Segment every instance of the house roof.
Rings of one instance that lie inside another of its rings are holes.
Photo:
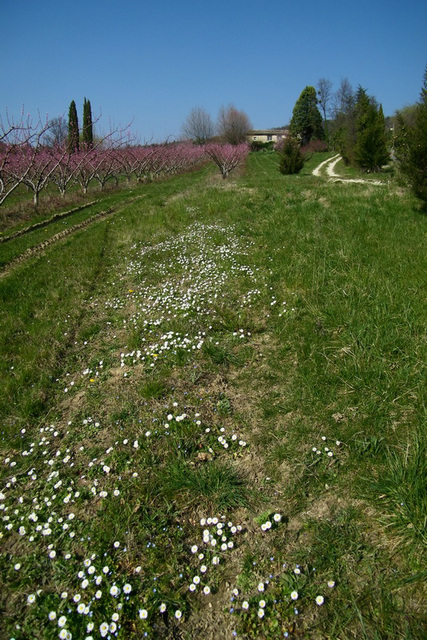
[[[288,129],[265,129],[263,130],[252,130],[248,133],[251,135],[277,135],[290,133]]]

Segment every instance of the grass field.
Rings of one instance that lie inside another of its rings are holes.
[[[327,155],[316,154],[298,176],[281,176],[274,153],[250,154],[246,168],[224,181],[209,168],[169,180],[90,197],[96,204],[0,244],[0,342],[1,487],[1,638],[24,640],[35,638],[210,639],[420,639],[425,637],[427,511],[426,410],[426,219],[413,197],[388,177],[383,185],[331,183],[310,173]],[[74,231],[61,239],[55,235],[66,227]]]

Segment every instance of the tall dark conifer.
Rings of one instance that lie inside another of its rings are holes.
[[[359,87],[357,94],[356,109],[356,141],[354,149],[354,155],[357,166],[366,171],[381,171],[382,166],[388,162],[389,158],[388,148],[385,127],[385,121],[381,104],[379,107],[373,98],[369,98],[365,90]]]
[[[398,137],[396,143],[396,153],[398,162],[403,173],[407,178],[415,195],[423,201],[427,208],[427,67],[426,65],[423,86],[421,92],[420,100],[417,104],[415,110],[415,120],[411,123],[405,123],[403,116],[399,117],[400,123]]]
[[[70,154],[75,152],[79,150],[79,131],[77,111],[74,99],[70,104],[69,110],[68,131],[68,151]]]
[[[83,141],[86,147],[93,147],[93,126],[92,119],[91,106],[90,101],[84,98],[83,113]]]
[[[293,136],[298,137],[301,141],[302,147],[313,139],[324,139],[322,117],[317,107],[318,102],[315,88],[311,86],[307,86],[302,92],[294,107],[292,118],[290,124],[290,129]]]

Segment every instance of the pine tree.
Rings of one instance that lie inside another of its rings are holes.
[[[307,86],[302,92],[294,107],[290,127],[292,135],[300,138],[303,147],[313,139],[324,139],[322,117],[317,107],[318,100],[315,88],[311,86]]]
[[[73,153],[79,150],[79,132],[77,111],[74,99],[70,104],[69,110],[68,133],[68,153]]]
[[[381,171],[382,166],[388,162],[389,158],[385,127],[385,121],[382,106],[378,107],[376,101],[368,96],[365,90],[359,87],[356,98],[355,116],[356,132],[356,140],[354,150],[354,159],[357,166],[365,171]]]
[[[92,119],[91,106],[90,101],[84,98],[83,111],[83,141],[86,147],[91,148],[93,145],[93,128]]]
[[[418,102],[415,117],[415,122],[413,126],[405,126],[402,118],[402,123],[398,151],[398,161],[401,167],[402,172],[407,178],[415,195],[427,204],[427,66],[424,75],[424,80],[419,103]]]

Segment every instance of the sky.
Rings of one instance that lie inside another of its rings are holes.
[[[334,92],[345,77],[355,89],[360,85],[382,104],[386,116],[418,100],[427,63],[427,0],[358,0],[354,2],[331,0],[144,0],[37,0],[0,0],[1,11],[0,64],[0,115],[5,118],[6,111],[16,119],[23,109],[34,118],[68,117],[69,103],[75,99],[81,124],[84,97],[90,100],[94,119],[101,116],[97,126],[104,131],[129,126],[141,142],[159,142],[179,138],[182,125],[193,107],[202,107],[216,120],[220,107],[232,104],[246,113],[255,129],[279,127],[289,123],[296,100],[307,85],[316,86],[320,78],[330,79]]]

